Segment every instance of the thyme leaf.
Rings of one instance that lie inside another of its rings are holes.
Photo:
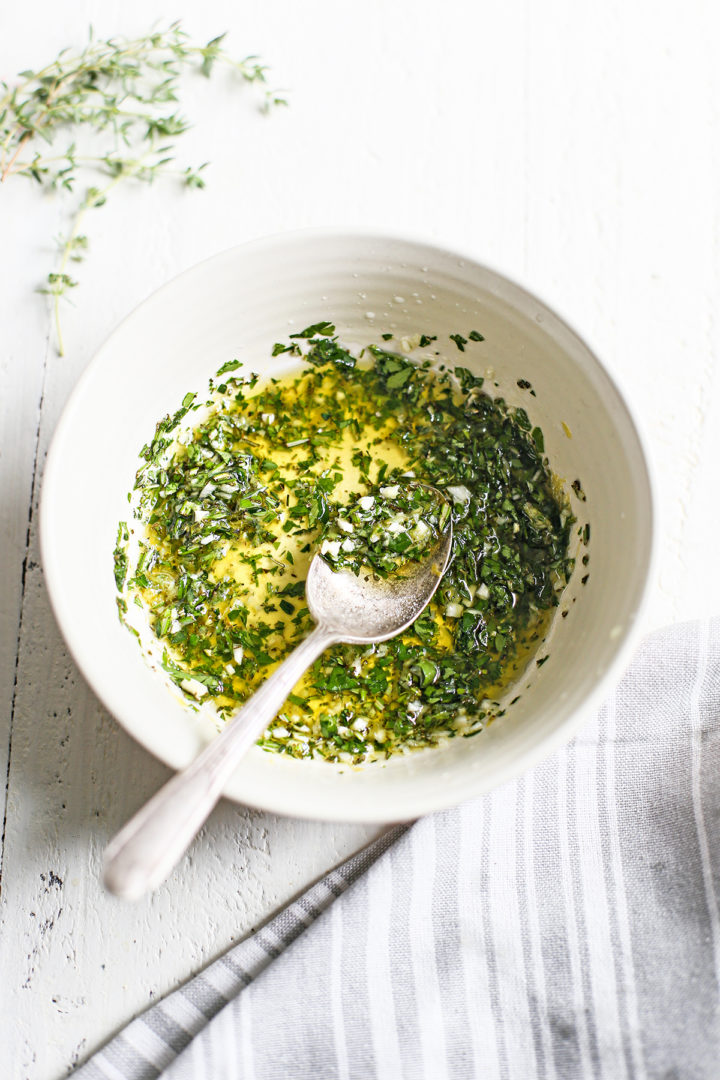
[[[83,261],[89,242],[82,229],[87,212],[104,206],[115,187],[122,181],[152,182],[159,176],[174,176],[185,188],[201,189],[206,185],[203,173],[208,163],[178,169],[173,161],[176,142],[191,126],[179,107],[182,76],[195,69],[208,79],[219,65],[231,70],[238,84],[254,84],[260,88],[260,103],[264,110],[286,103],[285,99],[266,87],[266,69],[255,56],[237,60],[224,49],[224,33],[203,44],[194,43],[178,21],[135,38],[96,39],[91,28],[87,44],[81,50],[65,49],[54,60],[38,70],[23,70],[15,83],[0,81],[0,184],[15,176],[25,176],[45,191],[64,192],[68,206],[66,232],[58,239],[58,264],[38,290],[52,296],[57,348],[61,356],[64,350],[60,319],[60,302],[77,283],[68,272],[69,264]],[[83,150],[78,151],[77,142],[82,137]]]

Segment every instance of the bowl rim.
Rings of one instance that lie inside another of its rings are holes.
[[[201,260],[165,281],[125,315],[103,340],[75,384],[65,404],[51,440],[42,480],[39,507],[39,538],[42,565],[52,612],[73,660],[98,700],[128,735],[171,768],[178,767],[143,738],[141,733],[128,727],[116,712],[116,705],[107,685],[84,660],[82,636],[65,613],[57,584],[62,571],[53,553],[50,522],[54,481],[62,467],[61,449],[66,429],[70,427],[76,402],[103,362],[105,350],[115,336],[142,310],[185,279],[204,272],[208,265],[234,259],[241,253],[251,257],[258,252],[269,252],[284,245],[324,240],[376,242],[429,250],[439,257],[469,263],[541,306],[582,345],[614,391],[637,438],[649,509],[647,556],[636,609],[620,637],[614,656],[578,707],[538,744],[520,750],[512,760],[497,770],[491,781],[478,777],[472,792],[462,792],[459,798],[437,791],[423,793],[402,817],[382,811],[382,799],[376,811],[359,813],[344,802],[338,813],[304,813],[291,799],[278,806],[278,798],[243,800],[232,788],[232,779],[223,794],[231,800],[269,813],[334,822],[379,823],[394,820],[408,820],[485,793],[515,778],[544,761],[572,738],[601,703],[626,669],[644,628],[643,621],[657,569],[659,548],[657,477],[645,426],[623,384],[622,376],[609,372],[589,338],[539,293],[516,280],[513,276],[478,257],[477,251],[445,244],[420,232],[399,232],[368,226],[336,226],[288,229],[229,246]]]

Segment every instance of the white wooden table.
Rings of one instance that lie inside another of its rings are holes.
[[[122,192],[88,224],[92,250],[65,322],[67,357],[53,354],[46,303],[33,289],[48,271],[62,207],[17,179],[0,194],[0,435],[0,695],[0,776],[7,779],[1,861],[0,1077],[40,1080],[58,1078],[146,1005],[201,968],[317,876],[379,831],[284,820],[224,803],[169,883],[144,903],[127,907],[104,894],[98,882],[99,855],[108,838],[168,775],[99,706],[69,659],[50,613],[37,551],[37,501],[47,447],[63,404],[89,358],[120,318],[169,277],[218,250],[261,234],[307,225],[360,224],[421,233],[468,249],[529,285],[556,306],[586,335],[625,386],[644,419],[657,467],[663,530],[659,571],[647,618],[647,627],[720,611],[720,581],[714,562],[720,527],[717,473],[720,456],[720,72],[714,55],[720,21],[715,0],[691,0],[682,6],[643,0],[579,4],[572,0],[506,0],[476,6],[464,0],[368,0],[364,3],[208,0],[177,0],[170,14],[204,39],[229,28],[236,53],[258,52],[272,65],[275,84],[290,89],[291,108],[266,119],[255,114],[251,96],[198,80],[188,86],[184,106],[198,126],[183,142],[188,161],[212,160],[207,193],[182,193],[165,184]],[[158,0],[83,0],[65,5],[39,0],[33,5],[5,5],[0,18],[0,76],[49,61],[63,45],[81,42],[90,21],[100,35],[140,32],[169,12]]]

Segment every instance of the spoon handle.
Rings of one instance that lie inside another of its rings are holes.
[[[223,787],[242,757],[267,728],[300,677],[325,649],[339,640],[337,634],[319,624],[296,648],[240,709],[219,735],[215,737],[189,766],[170,780],[141,808],[107,846],[104,861],[104,883],[110,891],[125,899],[137,899],[160,884],[169,874],[207,818],[220,797]]]

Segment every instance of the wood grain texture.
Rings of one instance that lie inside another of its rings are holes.
[[[65,323],[68,356],[60,361],[48,347],[49,313],[33,288],[45,275],[63,207],[16,181],[1,192],[2,278],[0,516],[0,786],[5,788],[0,929],[2,951],[0,1077],[55,1080],[153,1000],[197,971],[318,875],[372,837],[377,830],[284,820],[223,803],[170,881],[146,902],[130,908],[104,895],[98,883],[99,856],[107,839],[167,776],[166,770],[132,742],[95,701],[68,656],[52,618],[39,564],[35,512],[44,456],[64,401],[91,355],[121,317],[168,278],[217,250],[261,234],[307,225],[358,224],[417,232],[466,248],[535,289],[586,335],[627,390],[644,422],[657,468],[662,528],[659,572],[646,620],[647,628],[720,610],[720,586],[709,561],[720,523],[716,474],[720,453],[718,297],[720,290],[720,84],[713,52],[720,24],[714,0],[675,5],[609,0],[601,5],[514,0],[492,5],[370,0],[361,6],[312,0],[300,10],[291,0],[273,3],[181,0],[170,13],[206,39],[227,28],[237,53],[258,52],[272,64],[275,84],[291,89],[291,108],[268,119],[256,114],[250,93],[191,79],[183,105],[197,125],[183,145],[183,162],[212,160],[207,193],[188,193],[166,185],[124,190],[89,222],[91,252]],[[135,33],[167,15],[158,0],[64,5],[39,0],[32,8],[6,6],[0,17],[0,76],[46,60],[94,24],[98,33]]]

